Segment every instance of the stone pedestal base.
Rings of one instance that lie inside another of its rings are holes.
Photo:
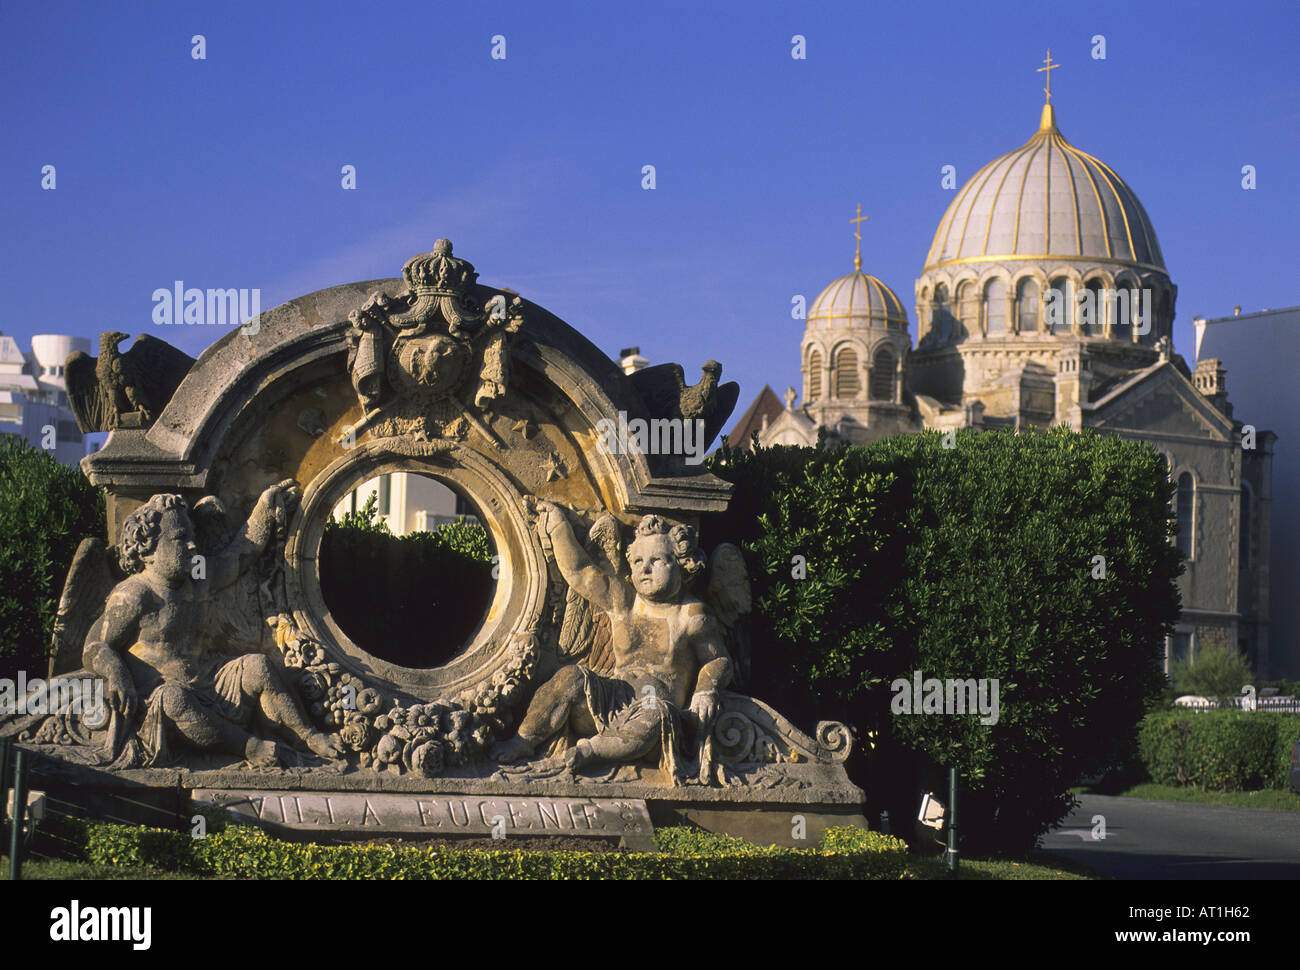
[[[207,771],[156,769],[112,772],[102,769],[42,759],[33,774],[33,785],[48,793],[51,814],[189,830],[196,812],[220,808],[289,839],[457,838],[503,836],[586,838],[616,841],[632,849],[654,850],[653,827],[688,824],[758,843],[807,848],[816,845],[829,826],[868,826],[862,813],[863,791],[846,783],[830,784],[825,765],[794,765],[783,777],[790,783],[779,787],[681,785],[673,787],[642,780],[598,781],[591,779],[505,780],[491,777],[430,779],[369,772],[340,773],[319,769],[227,769]]]

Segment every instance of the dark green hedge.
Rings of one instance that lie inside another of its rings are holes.
[[[43,451],[31,448],[22,438],[0,435],[0,677],[13,678],[18,670],[26,670],[29,676],[45,676],[58,599],[75,551],[83,538],[106,535],[105,505],[102,492],[91,485],[78,468],[61,465]]]
[[[239,825],[215,826],[204,839],[193,839],[189,833],[100,823],[65,823],[77,830],[84,860],[93,864],[269,879],[897,879],[906,875],[907,845],[891,837],[854,828],[830,829],[818,849],[762,848],[740,840],[684,828],[664,828],[656,833],[662,853],[646,853],[503,850],[493,851],[394,845],[326,845],[280,841],[255,828]]]
[[[1286,789],[1291,751],[1300,734],[1300,715],[1230,710],[1198,712],[1175,711],[1151,712],[1140,725],[1138,752],[1141,761],[1152,780],[1160,784],[1196,787],[1204,791],[1241,791],[1265,788]]]
[[[1023,852],[1071,807],[1070,786],[1131,755],[1138,722],[1164,686],[1163,643],[1179,613],[1179,555],[1172,543],[1171,488],[1163,460],[1150,448],[1115,437],[1055,429],[1045,433],[959,432],[949,449],[940,433],[891,437],[868,447],[829,449],[779,447],[751,453],[724,449],[713,457],[710,469],[737,486],[730,511],[705,523],[709,540],[742,539],[755,588],[758,615],[753,633],[752,690],[805,723],[832,715],[880,732],[880,745],[896,744],[962,770],[964,829],[982,851]],[[974,716],[892,714],[890,683],[917,671],[925,677],[999,679],[1000,720],[986,727]],[[869,793],[894,785],[894,769],[867,780]],[[915,815],[914,803],[889,806],[894,817]],[[806,559],[807,578],[792,576],[796,555]],[[1093,577],[1094,556],[1105,556],[1105,579]],[[942,785],[938,774],[917,784]]]
[[[483,619],[495,589],[492,545],[485,529],[475,521],[457,521],[430,532],[414,532],[397,538],[376,518],[372,494],[365,508],[326,528],[319,557],[322,594],[335,620],[353,641],[371,654],[398,665],[422,669],[438,666],[457,654]]]

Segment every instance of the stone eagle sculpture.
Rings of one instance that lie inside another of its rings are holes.
[[[717,361],[707,361],[702,367],[702,379],[693,386],[686,386],[683,367],[675,363],[666,363],[644,368],[631,374],[631,380],[653,417],[704,421],[703,447],[707,448],[716,438],[736,405],[740,388],[735,381],[718,386],[723,367]]]
[[[117,346],[130,335],[113,330],[100,335],[100,357],[96,358],[78,350],[68,357],[65,366],[67,393],[80,430],[84,433],[112,430],[116,428],[146,428],[152,425],[196,360],[162,340],[146,335],[138,336],[129,350],[122,354]]]

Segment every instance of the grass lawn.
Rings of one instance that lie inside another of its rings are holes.
[[[1077,794],[1102,794],[1156,800],[1177,802],[1300,811],[1300,795],[1285,790],[1271,789],[1241,792],[1204,792],[1188,787],[1159,785],[1154,783],[1139,783],[1117,790],[1100,787],[1084,787],[1070,790]]]
[[[1110,878],[1087,867],[1062,857],[1046,853],[1037,853],[1029,860],[962,858],[960,862],[958,881],[1021,880],[1055,880],[1064,881],[1097,880]],[[909,862],[908,869],[916,879],[947,879],[942,856],[931,858],[915,858]]]

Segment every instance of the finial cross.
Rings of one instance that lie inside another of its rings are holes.
[[[857,216],[849,221],[855,225],[855,229],[854,234],[856,242],[855,261],[855,269],[860,269],[861,265],[860,249],[861,237],[860,225],[862,221],[865,221],[870,217],[862,215],[861,208],[860,202],[857,206]]]
[[[1047,102],[1050,103],[1051,96],[1050,87],[1050,71],[1060,67],[1059,63],[1053,64],[1051,59],[1050,48],[1047,51],[1047,56],[1044,62],[1045,66],[1035,70],[1040,73],[1046,72],[1046,87],[1044,88]]]

